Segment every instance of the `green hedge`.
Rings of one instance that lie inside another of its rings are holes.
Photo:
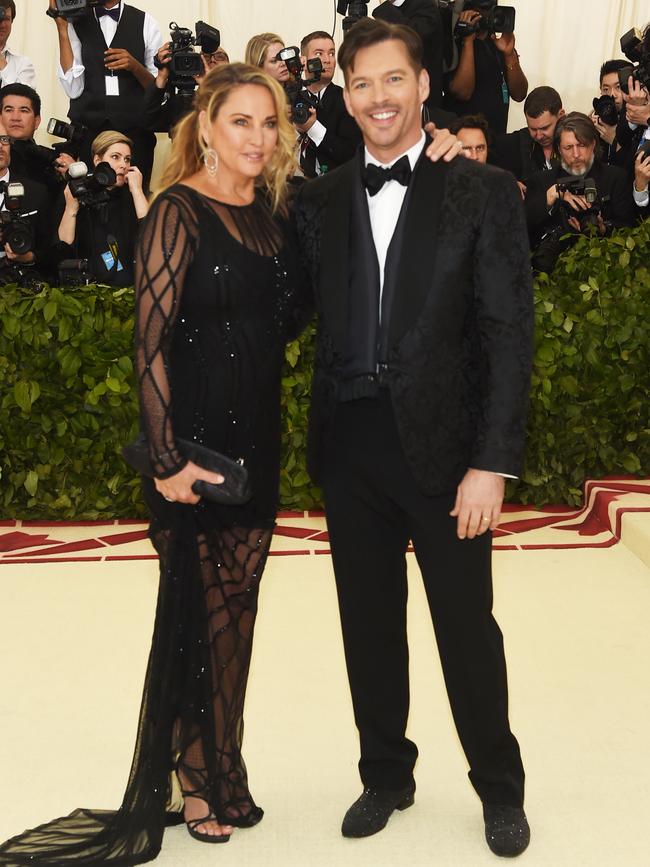
[[[0,288],[0,374],[2,409],[0,417],[0,518],[82,519],[143,516],[138,480],[122,461],[119,450],[137,431],[137,402],[132,361],[133,290],[96,286],[68,290],[52,287],[34,295],[13,286]],[[583,480],[614,474],[648,474],[650,463],[650,425],[647,406],[650,389],[650,334],[646,322],[650,308],[650,222],[607,239],[583,238],[561,258],[553,275],[541,275],[536,282],[536,347],[525,476],[509,487],[508,500],[535,503],[580,503]],[[287,348],[282,402],[285,424],[281,495],[282,508],[303,509],[319,506],[321,496],[306,474],[304,458],[314,327]]]

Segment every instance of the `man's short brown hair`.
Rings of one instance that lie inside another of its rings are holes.
[[[580,144],[585,145],[595,144],[598,146],[600,139],[598,131],[594,123],[587,115],[580,112],[571,112],[560,119],[556,126],[554,134],[554,146],[556,151],[559,152],[561,137],[563,132],[573,133]]]
[[[12,22],[15,21],[16,15],[16,8],[14,0],[0,0],[0,7],[1,7],[11,12],[12,18]]]
[[[306,56],[307,50],[311,42],[317,40],[327,40],[334,43],[333,37],[325,31],[314,31],[304,37],[301,41],[300,49],[303,56]]]
[[[363,18],[353,25],[348,31],[338,52],[338,63],[347,82],[349,72],[354,72],[354,65],[357,54],[360,50],[390,41],[399,41],[403,43],[407,51],[411,64],[417,75],[422,69],[423,46],[420,36],[412,28],[399,24],[392,24],[379,19]]]

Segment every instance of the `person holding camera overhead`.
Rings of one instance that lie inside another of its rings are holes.
[[[521,102],[527,97],[528,83],[521,67],[516,49],[514,32],[503,32],[498,36],[490,27],[490,19],[496,5],[495,0],[468,0],[456,26],[457,37],[461,43],[458,67],[447,76],[445,107],[459,116],[481,113],[487,120],[492,134],[496,136],[506,132],[510,99]]]
[[[134,281],[134,257],[139,221],[147,215],[149,206],[144,191],[141,171],[132,164],[132,142],[120,132],[106,131],[97,136],[92,145],[92,163],[96,181],[99,166],[101,181],[114,181],[103,188],[92,180],[93,176],[87,176],[82,190],[74,194],[74,181],[68,183],[64,190],[65,207],[58,226],[57,260],[82,259],[88,261],[88,272],[100,283],[117,286],[131,286]]]
[[[133,142],[133,161],[142,171],[145,191],[149,189],[156,139],[154,133],[144,127],[143,106],[145,89],[157,74],[154,58],[162,42],[159,26],[152,16],[119,0],[100,0],[99,5],[75,14],[59,12],[60,0],[49,0],[49,12],[54,18],[58,32],[60,61],[58,76],[65,93],[70,98],[69,119],[89,128],[80,146],[80,159],[89,163],[92,142],[99,133],[106,130],[118,130]]]

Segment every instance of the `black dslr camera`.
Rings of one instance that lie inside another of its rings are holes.
[[[193,93],[196,87],[196,77],[204,73],[203,61],[199,53],[194,51],[194,46],[200,46],[201,52],[207,54],[213,54],[220,46],[220,31],[202,21],[198,21],[195,25],[196,36],[189,28],[180,27],[176,22],[170,22],[171,58],[168,64],[170,74],[169,85],[180,93]],[[157,58],[153,61],[159,69],[160,64]]]
[[[458,20],[454,30],[454,36],[461,38],[480,31],[485,31],[489,34],[502,33],[513,33],[515,29],[516,11],[514,7],[498,6],[498,0],[470,0],[464,4],[463,11],[470,10],[481,12],[481,17],[473,23]]]
[[[14,253],[20,255],[31,252],[33,248],[34,239],[32,227],[28,217],[36,212],[26,213],[22,211],[24,196],[24,187],[22,183],[8,183],[4,180],[0,185],[0,192],[4,193],[6,210],[0,211],[0,242],[3,246],[8,243]]]
[[[307,61],[307,70],[313,77],[305,79],[302,78],[302,64],[299,47],[291,46],[281,50],[276,57],[285,63],[292,78],[284,86],[291,108],[291,122],[300,125],[306,123],[309,118],[309,109],[318,107],[318,100],[306,87],[320,81],[322,74],[322,63],[319,57]]]
[[[108,0],[56,0],[54,9],[47,8],[46,14],[53,18],[61,17],[67,20],[73,20],[78,19],[84,16],[88,10],[98,6],[103,6]]]
[[[567,176],[558,179],[556,187],[559,194],[569,192],[574,195],[583,197],[589,206],[587,210],[576,210],[561,198],[558,199],[559,213],[562,223],[562,228],[567,231],[573,231],[567,219],[574,216],[580,224],[580,231],[583,232],[591,227],[597,228],[600,214],[602,201],[599,197],[597,188],[593,178]]]
[[[50,117],[47,127],[48,133],[55,137],[64,139],[64,141],[54,144],[50,148],[37,144],[33,141],[13,141],[12,150],[22,154],[29,163],[36,164],[46,170],[51,170],[56,176],[55,163],[62,152],[77,158],[82,140],[87,132],[87,128],[81,124],[69,123]]]
[[[338,14],[345,16],[342,25],[344,33],[359,20],[368,16],[368,4],[364,2],[358,2],[358,0],[351,0],[351,3],[346,0],[338,0],[337,7]]]
[[[97,207],[109,201],[109,189],[116,184],[117,176],[112,167],[106,162],[101,162],[95,167],[93,172],[89,174],[87,165],[82,162],[76,162],[69,166],[67,174],[69,188],[73,196],[78,199],[81,206],[89,208]]]
[[[631,61],[630,65],[619,70],[619,80],[622,91],[627,95],[629,91],[628,83],[630,75],[650,92],[650,25],[643,33],[638,28],[633,28],[621,37],[620,43],[622,51],[627,59]]]
[[[614,97],[610,95],[604,95],[598,98],[594,98],[592,103],[594,112],[600,119],[603,124],[610,126],[616,126],[618,122],[619,116]]]

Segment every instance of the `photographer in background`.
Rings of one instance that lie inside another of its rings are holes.
[[[57,260],[87,260],[89,274],[103,284],[118,286],[132,286],[134,279],[134,256],[139,222],[148,212],[148,204],[144,191],[141,171],[132,164],[132,142],[118,131],[104,131],[92,142],[92,168],[109,166],[113,171],[112,184],[92,184],[92,176],[84,184],[84,190],[74,195],[69,181],[64,190],[65,205],[58,227]]]
[[[527,126],[519,130],[498,136],[490,155],[490,162],[514,174],[524,194],[530,176],[544,169],[550,169],[558,162],[554,152],[554,134],[558,122],[565,114],[560,94],[553,87],[541,86],[531,91],[524,104],[524,112]]]
[[[245,50],[245,63],[262,69],[284,86],[290,79],[290,74],[286,65],[278,56],[279,52],[285,48],[285,42],[276,34],[268,32],[252,36],[249,40]]]
[[[351,159],[362,140],[360,129],[345,107],[342,88],[332,82],[336,67],[336,46],[330,35],[323,31],[316,31],[304,37],[300,47],[303,67],[307,68],[308,61],[318,58],[322,64],[321,79],[305,88],[318,99],[317,108],[309,108],[309,119],[303,124],[294,124],[301,137],[300,164],[306,178],[313,178],[335,168]]]
[[[11,84],[18,82],[32,87],[36,87],[36,77],[33,62],[25,56],[16,54],[7,47],[7,42],[11,33],[13,23],[16,17],[16,8],[14,0],[0,0],[0,86]]]
[[[430,93],[426,103],[427,107],[431,109],[441,107],[442,98],[444,42],[443,23],[437,3],[432,0],[387,0],[374,9],[372,13],[373,17],[391,23],[409,26],[417,32],[423,42],[423,64],[429,75],[430,85]]]
[[[200,55],[204,73],[194,77],[195,84],[180,94],[170,82],[170,64],[172,60],[172,44],[169,40],[161,46],[157,53],[155,62],[158,72],[154,82],[146,87],[144,102],[144,125],[149,129],[156,132],[167,132],[171,137],[175,126],[191,108],[194,89],[208,72],[230,62],[228,54],[220,45],[211,51],[201,50]]]
[[[143,105],[145,88],[154,80],[157,72],[153,60],[162,42],[158,25],[151,15],[118,0],[102,0],[100,5],[87,11],[73,23],[60,16],[54,19],[58,30],[60,63],[58,77],[70,101],[68,116],[75,123],[82,124],[89,129],[80,147],[80,158],[87,163],[90,159],[92,142],[102,130],[119,130],[133,142],[133,157],[143,174],[145,190],[149,186],[156,140],[154,133],[143,126]],[[49,0],[50,9],[56,9],[55,0]]]
[[[45,186],[53,207],[63,185],[65,173],[69,165],[75,161],[75,156],[60,149],[56,151],[37,144],[34,139],[35,133],[41,122],[41,101],[37,92],[29,86],[18,83],[4,86],[0,91],[0,113],[5,127],[12,140],[11,147],[11,162],[16,172]]]
[[[629,60],[607,60],[600,68],[600,97],[593,100],[593,109],[589,116],[593,121],[600,136],[605,153],[604,159],[608,164],[621,165],[619,153],[622,150],[617,138],[617,129],[621,114],[624,110],[624,100],[619,78],[619,71],[629,66]]]
[[[480,25],[479,30],[474,30],[461,37],[458,67],[448,75],[445,91],[445,108],[460,116],[480,113],[485,116],[493,135],[506,134],[510,98],[520,103],[525,100],[528,90],[528,83],[519,62],[519,55],[515,49],[515,33],[490,33],[484,26],[485,18],[495,5],[494,0],[469,0],[458,20],[473,28]]]
[[[588,233],[594,229],[603,236],[614,228],[634,225],[635,218],[629,182],[625,172],[620,168],[606,164],[598,158],[599,135],[593,122],[587,115],[573,111],[558,122],[554,136],[554,146],[560,158],[560,164],[531,176],[528,185],[525,206],[532,248],[536,248],[547,238],[546,252],[551,248],[555,258],[567,247],[559,239],[565,232]],[[562,188],[591,178],[595,185],[596,201],[588,202],[586,194]]]
[[[448,126],[449,132],[457,136],[462,145],[462,155],[482,164],[487,164],[491,136],[487,122],[482,115],[468,115],[452,121]]]
[[[0,228],[0,283],[20,282],[23,275],[37,268],[42,276],[47,277],[48,271],[50,239],[49,230],[48,196],[45,188],[31,179],[18,174],[11,165],[10,137],[0,117],[0,209],[3,213]],[[27,245],[30,249],[25,252],[17,252],[7,237],[17,225],[31,236]],[[8,207],[9,190],[7,185],[18,183],[23,185],[24,195],[15,211]],[[7,222],[10,210],[13,214],[12,220]]]

